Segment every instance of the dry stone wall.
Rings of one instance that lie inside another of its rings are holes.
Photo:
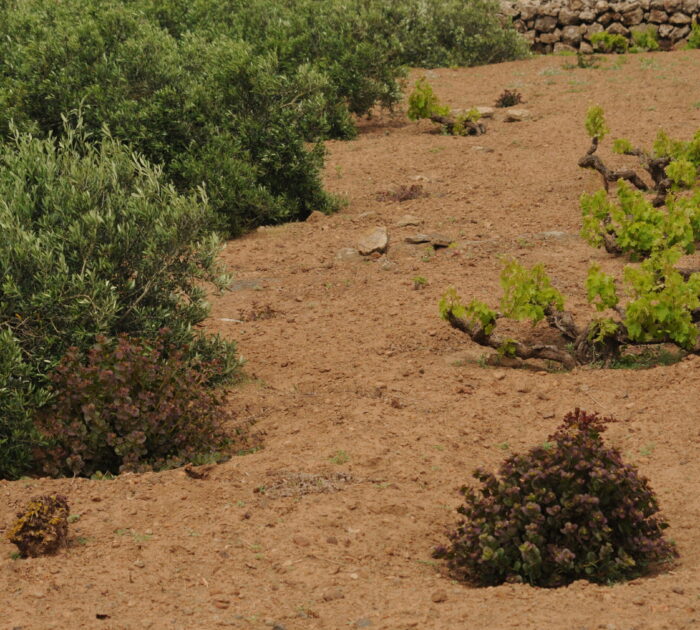
[[[502,0],[502,12],[512,20],[516,28],[530,43],[533,50],[544,53],[566,51],[592,52],[591,36],[598,32],[606,31],[612,34],[621,34],[630,40],[635,29],[653,28],[656,32],[662,49],[670,49],[684,44],[690,32],[693,20],[700,22],[700,0],[636,0],[617,2],[605,0],[555,0],[547,2],[534,2],[530,0]]]

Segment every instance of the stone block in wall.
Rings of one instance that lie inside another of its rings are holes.
[[[520,32],[518,33],[523,33],[527,31],[527,27],[525,22],[521,20],[518,19],[513,22],[513,25],[516,31]]]
[[[535,20],[534,28],[538,31],[542,33],[549,33],[555,30],[557,26],[557,21],[556,17],[543,15]]]
[[[681,9],[683,4],[683,0],[664,0],[663,4],[664,8],[668,13],[672,13]]]
[[[587,9],[580,12],[578,16],[581,21],[588,23],[593,22],[595,19],[597,14],[593,10]]]
[[[604,31],[604,29],[602,25],[596,22],[592,24],[588,25],[586,32],[584,35],[584,39],[590,41],[593,34]]]
[[[561,32],[561,42],[567,45],[571,46],[575,46],[579,44],[581,40],[581,32],[578,26],[574,25],[570,25],[564,27]]]
[[[608,11],[609,7],[609,3],[605,0],[598,0],[595,5],[595,9],[598,14]]]
[[[660,25],[658,33],[660,38],[664,39],[669,38],[671,33],[675,27],[667,23]]]
[[[656,9],[650,10],[648,21],[652,23],[660,24],[668,22],[668,16],[666,12],[662,10]]]
[[[681,12],[675,12],[669,19],[670,23],[677,26],[689,24],[691,22],[691,18],[687,15]]]
[[[553,51],[556,55],[558,53],[569,52],[577,52],[577,49],[575,47],[565,44],[561,42],[556,42],[553,46]]]
[[[571,0],[568,4],[568,8],[572,11],[578,14],[578,13],[584,9],[585,5],[583,1],[581,0]]]
[[[533,20],[537,14],[538,10],[537,6],[533,4],[527,3],[528,4],[523,4],[521,8],[521,12],[520,16],[521,20],[526,21]]]
[[[682,5],[682,9],[685,13],[692,14],[700,12],[700,0],[684,0]]]
[[[678,26],[673,29],[670,34],[670,38],[675,41],[680,40],[684,38],[691,32],[691,28],[688,24],[684,26]]]
[[[641,8],[645,11],[648,11],[650,7],[650,0],[640,0],[640,4]]]
[[[622,14],[622,22],[627,26],[632,26],[640,24],[642,22],[644,13],[641,7],[636,8]]]
[[[630,28],[631,36],[633,36],[635,32],[644,33],[651,31],[654,35],[658,37],[659,26],[655,24],[650,24],[641,24]]]
[[[597,22],[603,25],[603,26],[607,26],[609,24],[613,21],[613,15],[615,15],[611,12],[606,12],[601,15],[597,18]]]
[[[539,15],[548,17],[552,17],[557,18],[561,7],[555,4],[544,4],[539,7],[538,11]]]
[[[654,10],[658,10],[665,11],[664,4],[664,0],[650,0],[650,9]]]
[[[594,50],[591,44],[585,41],[582,41],[579,47],[579,51],[582,53],[586,54],[590,54],[594,52]]]
[[[553,44],[561,40],[561,29],[555,29],[554,31],[546,33],[541,33],[538,37],[538,41],[545,44]]]
[[[579,17],[577,12],[570,9],[571,8],[563,7],[560,11],[558,16],[559,22],[562,26],[574,25],[579,23]]]
[[[627,28],[618,22],[614,22],[608,26],[605,30],[609,33],[616,35],[621,35],[625,37],[629,36],[630,32]]]
[[[536,31],[532,30],[528,30],[522,34],[523,39],[531,46],[535,43],[536,39]]]

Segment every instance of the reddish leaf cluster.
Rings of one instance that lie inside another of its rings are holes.
[[[600,435],[610,420],[578,410],[566,416],[562,424],[544,445],[506,459],[496,475],[478,469],[473,475],[481,482],[481,489],[462,488],[465,502],[457,511],[464,517],[450,536],[451,545],[435,549],[435,556],[446,559],[451,570],[459,578],[483,585],[494,585],[509,581],[526,582],[536,586],[555,587],[580,579],[601,583],[630,579],[644,573],[652,565],[669,560],[676,554],[674,545],[663,538],[663,531],[668,525],[659,518],[657,501],[647,479],[639,475],[635,467],[624,463],[618,450],[606,447]]]
[[[154,344],[122,335],[112,342],[101,336],[85,356],[75,348],[70,348],[50,377],[55,396],[53,403],[40,416],[37,426],[49,446],[36,452],[36,461],[44,473],[54,476],[68,474],[89,476],[95,473],[151,470],[178,464],[201,455],[215,455],[227,442],[221,423],[228,417],[218,396],[204,386],[207,370],[205,365],[197,372],[183,360],[183,353],[167,346],[167,331],[163,331]]]

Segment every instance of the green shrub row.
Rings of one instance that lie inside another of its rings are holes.
[[[405,65],[471,64],[492,62],[524,55],[525,47],[513,29],[502,27],[490,0],[464,2],[429,0],[289,0],[285,2],[225,0],[65,0],[59,3],[45,0],[0,0],[0,60],[0,134],[7,135],[12,121],[21,130],[43,135],[62,130],[61,116],[80,108],[87,129],[94,132],[107,125],[114,137],[124,141],[154,163],[161,164],[180,192],[189,192],[203,183],[223,228],[235,235],[261,224],[303,219],[314,210],[331,211],[336,203],[323,191],[319,175],[324,151],[317,141],[329,137],[349,138],[355,133],[351,115],[368,115],[374,106],[390,107],[398,102]]]

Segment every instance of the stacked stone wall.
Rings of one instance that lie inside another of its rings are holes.
[[[593,52],[591,36],[596,33],[606,31],[612,34],[620,34],[631,40],[633,30],[651,28],[655,30],[662,49],[677,48],[684,45],[690,32],[693,21],[700,22],[700,0],[630,0],[619,2],[604,0],[558,0],[539,2],[528,0],[502,0],[502,12],[513,21],[516,28],[528,41],[534,51],[543,53],[569,51]]]

